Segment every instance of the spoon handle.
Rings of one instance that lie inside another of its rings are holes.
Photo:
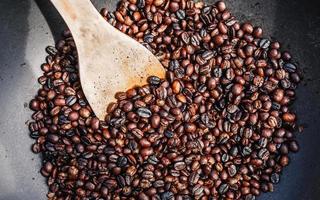
[[[88,33],[97,33],[101,30],[106,31],[112,35],[109,36],[113,36],[112,32],[116,30],[116,29],[106,22],[93,5],[90,0],[51,0],[52,3],[58,11],[63,18],[71,32],[76,42],[81,42],[78,40],[92,40],[94,35]],[[100,26],[103,24],[103,27]]]

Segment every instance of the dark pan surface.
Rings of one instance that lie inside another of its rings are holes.
[[[30,148],[32,141],[28,135],[27,122],[30,118],[31,113],[28,108],[28,102],[35,94],[39,86],[36,79],[41,74],[40,67],[45,57],[45,46],[54,44],[54,39],[59,38],[60,32],[65,27],[57,13],[47,0],[0,0],[0,7],[0,200],[36,200],[44,199],[47,191],[45,180],[39,173],[41,161],[39,156],[31,153]],[[242,21],[250,20],[255,24],[263,27],[267,36],[272,35],[284,44],[292,53],[305,73],[303,82],[298,89],[298,99],[294,107],[298,114],[300,122],[306,126],[303,134],[298,136],[302,151],[292,157],[292,162],[284,171],[280,184],[275,188],[275,192],[264,195],[257,199],[264,200],[318,200],[320,195],[320,94],[320,3],[316,0],[234,0],[226,0],[231,11]],[[95,5],[99,8],[103,5],[104,0],[94,0]],[[108,0],[108,7],[113,9],[114,0]]]

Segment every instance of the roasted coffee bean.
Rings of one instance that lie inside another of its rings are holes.
[[[148,78],[148,82],[152,85],[159,85],[161,83],[161,79],[159,77],[153,76],[151,76]]]
[[[115,94],[116,100],[108,105],[104,119],[97,118],[86,99],[81,87],[78,71],[78,57],[75,44],[70,31],[65,31],[61,40],[57,42],[56,47],[48,47],[46,63],[40,67],[45,73],[38,79],[41,88],[34,99],[30,102],[30,109],[34,111],[31,117],[33,121],[29,123],[30,135],[35,141],[32,150],[36,153],[41,153],[43,160],[41,172],[47,179],[49,188],[48,199],[143,199],[147,200],[196,199],[237,199],[254,200],[263,192],[273,191],[273,185],[279,182],[281,172],[290,162],[290,153],[300,150],[293,131],[297,129],[297,117],[290,107],[296,96],[296,89],[301,79],[300,70],[290,54],[282,50],[280,43],[264,37],[262,28],[256,27],[250,23],[240,23],[230,12],[222,0],[211,6],[201,1],[185,0],[130,0],[121,1],[114,12],[104,9],[100,12],[106,21],[142,44],[159,58],[166,72],[165,79],[154,76],[147,77],[147,85],[137,86]]]
[[[180,11],[179,9],[176,13],[177,18],[181,20],[183,20],[185,17],[186,16],[185,11],[180,9]]]
[[[290,151],[294,152],[298,152],[299,150],[299,146],[297,142],[293,140],[294,141],[292,141],[289,143],[289,147]]]
[[[268,49],[271,43],[268,39],[261,39],[259,43],[259,46],[264,49]]]
[[[174,198],[174,194],[173,193],[168,191],[169,192],[163,192],[160,196],[161,200],[173,200]]]
[[[183,162],[178,162],[174,164],[174,169],[178,170],[182,170],[186,168],[186,164]]]
[[[294,122],[296,117],[295,114],[289,113],[284,113],[282,118],[284,118],[282,119],[286,122]]]
[[[270,154],[269,153],[267,149],[264,148],[262,149],[258,152],[258,157],[262,159],[263,160],[267,160],[268,159]]]
[[[158,158],[154,155],[150,155],[152,156],[149,156],[148,161],[149,163],[155,165],[159,162]]]
[[[118,168],[119,167],[123,167],[127,165],[127,161],[128,162],[126,157],[122,156],[120,156],[119,158],[118,156],[117,163]]]
[[[164,133],[166,137],[171,138],[174,136],[174,132],[169,130],[166,130],[165,133]]]
[[[218,190],[219,194],[225,194],[229,189],[229,185],[227,184],[224,184],[220,185],[220,186]]]
[[[246,147],[243,148],[242,153],[245,157],[246,156],[250,155],[252,151],[251,148],[246,146]]]
[[[216,35],[214,38],[214,43],[218,46],[222,45],[224,43],[224,39],[223,35]]]
[[[52,46],[48,46],[46,49],[46,51],[49,55],[54,56],[56,55],[58,51],[57,50],[56,48]]]
[[[270,179],[273,184],[275,184],[279,183],[280,179],[280,178],[279,174],[275,173],[273,173],[270,178]]]
[[[154,36],[150,34],[148,34],[144,36],[144,42],[149,43],[153,42]]]
[[[199,184],[195,184],[197,185],[193,186],[192,190],[192,194],[195,196],[202,196],[204,188]]]
[[[237,169],[235,165],[231,165],[228,169],[228,174],[232,177],[236,175],[237,173]]]
[[[138,108],[137,113],[140,117],[148,118],[151,117],[152,114],[150,110],[146,108]]]
[[[296,66],[294,64],[290,63],[285,63],[287,64],[284,64],[283,68],[287,71],[291,73],[294,73],[296,70]]]

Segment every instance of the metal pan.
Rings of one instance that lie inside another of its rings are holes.
[[[44,199],[47,191],[45,180],[39,173],[41,158],[30,151],[32,140],[28,137],[27,123],[30,118],[31,112],[28,108],[28,102],[35,94],[39,86],[36,79],[41,74],[40,65],[44,62],[46,45],[53,44],[55,39],[59,38],[61,32],[65,27],[61,19],[48,0],[0,0],[0,7],[0,200],[31,200]],[[273,36],[283,43],[285,47],[290,50],[304,71],[304,80],[298,90],[298,99],[294,107],[298,114],[300,123],[305,124],[305,129],[302,135],[297,136],[301,146],[301,151],[297,154],[292,156],[291,164],[284,170],[280,184],[275,187],[275,192],[262,195],[257,199],[266,200],[318,200],[320,196],[320,103],[320,3],[316,0],[267,0],[226,0],[229,8],[242,21],[252,21],[255,25],[259,25],[264,28],[266,35]],[[95,0],[94,3],[99,10],[104,5],[104,0]],[[107,8],[113,9],[116,1],[108,0]],[[208,0],[209,4],[216,0]]]

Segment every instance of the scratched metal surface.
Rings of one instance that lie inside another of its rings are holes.
[[[39,156],[31,153],[30,148],[32,141],[29,137],[26,124],[31,113],[27,107],[29,101],[34,95],[39,87],[36,79],[41,73],[39,65],[44,61],[46,45],[51,45],[60,37],[60,33],[65,27],[60,17],[47,0],[0,0],[0,7],[0,150],[0,200],[36,200],[44,199],[47,191],[44,178],[39,173],[41,161]],[[318,200],[320,195],[320,136],[319,132],[320,126],[320,58],[320,7],[318,1],[314,0],[305,1],[301,0],[226,0],[228,6],[237,17],[242,21],[250,20],[255,24],[263,27],[267,35],[272,36],[282,42],[286,48],[290,50],[305,72],[304,81],[300,86],[298,92],[298,99],[294,107],[297,112],[301,123],[307,125],[303,134],[298,137],[301,145],[301,151],[293,156],[292,163],[284,171],[280,184],[275,187],[275,192],[262,195],[258,200]],[[92,0],[96,7],[100,8],[105,5],[112,10],[116,1]]]

